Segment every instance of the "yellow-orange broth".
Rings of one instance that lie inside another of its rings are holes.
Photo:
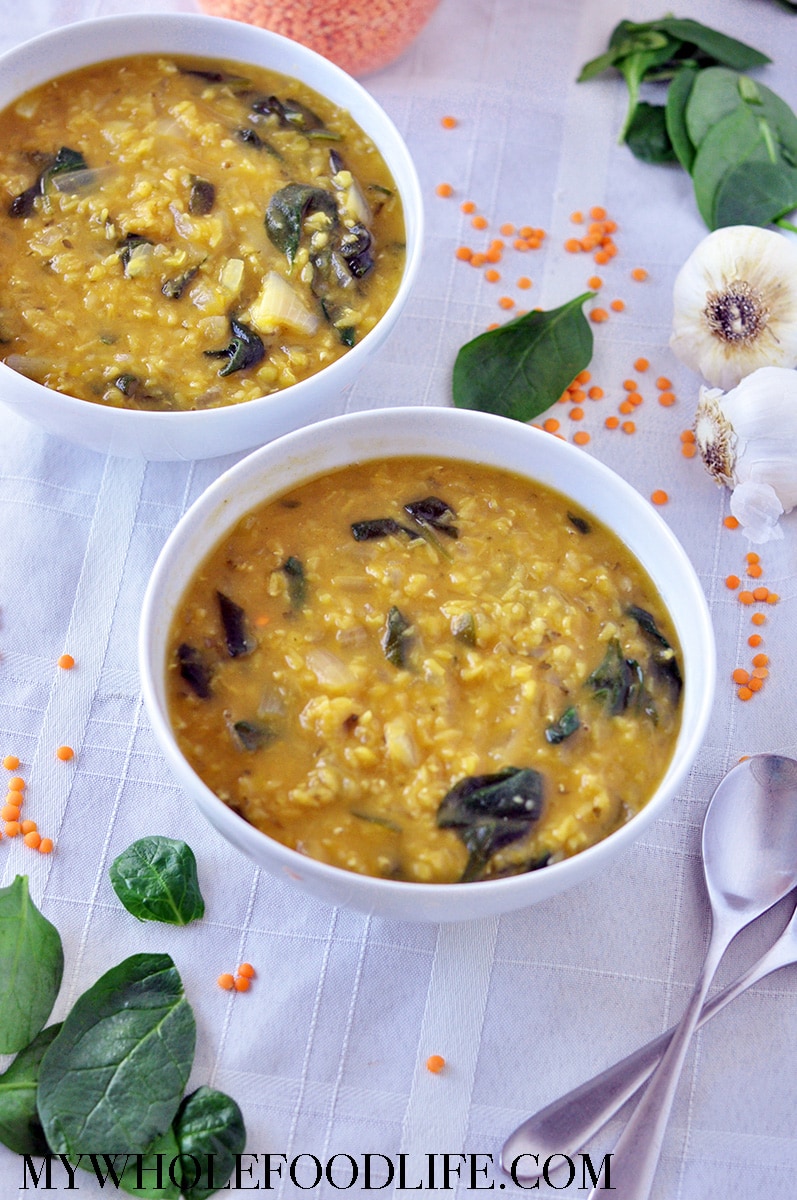
[[[358,464],[309,482],[249,513],[200,566],[177,611],[170,637],[167,684],[171,719],[181,751],[207,785],[243,817],[277,840],[307,855],[356,872],[404,880],[444,883],[528,871],[577,853],[618,828],[645,805],[667,768],[678,732],[682,683],[676,634],[656,590],[638,562],[613,533],[553,491],[510,473],[457,461],[403,458]]]
[[[0,357],[12,368],[55,390],[113,407],[177,411],[233,405],[292,386],[343,355],[376,325],[396,295],[405,265],[405,234],[401,201],[383,157],[350,115],[300,82],[261,68],[216,60],[138,54],[82,69],[39,86],[0,113],[0,268],[5,286],[0,301]]]

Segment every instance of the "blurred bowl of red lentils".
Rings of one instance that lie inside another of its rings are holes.
[[[5,404],[47,432],[104,453],[155,460],[199,459],[240,452],[340,411],[353,384],[396,327],[421,265],[424,202],[409,149],[386,112],[352,76],[314,50],[271,30],[201,13],[146,13],[105,17],[63,26],[13,49],[0,59],[0,193],[3,203],[5,302],[0,308],[0,396]]]
[[[329,0],[200,0],[201,6],[206,12],[219,16],[237,19],[291,38],[307,46],[353,75],[365,75],[385,67],[405,51],[424,27],[438,5],[440,0],[354,0],[344,4]]]

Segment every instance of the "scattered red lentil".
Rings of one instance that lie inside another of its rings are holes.
[[[636,424],[632,421],[628,420],[623,422],[621,427],[623,432],[627,434],[633,434],[636,430]]]
[[[57,748],[56,753],[56,757],[60,760],[65,762],[71,760],[74,756],[74,750],[66,744]]]
[[[667,492],[662,489],[657,489],[652,492],[651,497],[652,502],[657,505],[663,505],[667,503],[669,499]]]
[[[656,379],[655,387],[661,391],[668,391],[672,390],[672,382],[667,377],[661,376]]]
[[[441,1056],[437,1054],[433,1054],[428,1057],[426,1061],[427,1070],[433,1073],[440,1073],[443,1069],[445,1065],[445,1059]]]
[[[19,835],[21,831],[19,823],[15,821],[7,821],[4,826],[4,832],[7,837],[15,837]]]
[[[578,210],[573,212],[570,216],[570,220],[572,223],[579,224],[583,223],[584,219],[583,213]]]
[[[72,669],[75,665],[75,661],[72,655],[65,653],[57,659],[57,664],[61,669],[68,670]]]
[[[3,760],[3,766],[8,770],[14,771],[18,769],[20,765],[20,761],[18,757],[14,755],[7,755]]]
[[[588,287],[592,290],[598,291],[603,286],[603,282],[602,278],[596,275],[592,275],[587,281]]]
[[[757,626],[763,625],[766,622],[767,618],[764,613],[757,612],[752,615],[751,620],[752,623]]]
[[[695,457],[697,454],[697,446],[693,443],[684,443],[681,448],[682,456],[689,458]]]
[[[742,604],[747,605],[754,604],[755,598],[752,592],[745,590],[738,592],[738,599]]]
[[[522,290],[529,290],[532,286],[532,280],[525,276],[520,276],[517,281],[517,287]]]
[[[238,965],[237,974],[246,978],[254,978],[256,973],[254,968],[249,962],[245,962]]]
[[[585,445],[589,443],[590,439],[590,434],[583,430],[579,430],[574,434],[573,439],[574,443],[580,445]]]
[[[617,429],[620,423],[618,416],[608,416],[605,421],[605,427],[611,429]]]
[[[603,398],[604,392],[602,388],[598,386],[591,386],[587,394],[589,398],[593,400],[598,400]]]
[[[461,261],[471,261],[473,257],[473,251],[468,247],[463,245],[458,247],[455,252],[455,257]]]
[[[630,378],[625,380],[624,379],[622,386],[625,391],[629,392],[633,392],[637,390],[638,384],[636,380]]]
[[[25,845],[32,849],[38,850],[41,844],[42,839],[40,834],[36,830],[25,833],[24,838]]]
[[[579,420],[583,419],[584,415],[583,409],[579,406],[575,406],[570,409],[568,416],[572,420]]]
[[[645,281],[648,277],[648,271],[644,268],[638,267],[631,270],[631,278],[637,281]]]
[[[36,822],[27,818],[20,823],[21,830],[24,835],[32,832],[36,832],[38,827]]]
[[[610,301],[610,307],[613,311],[618,312],[624,311],[625,307],[625,302],[621,299],[617,298]]]
[[[634,363],[634,367],[637,371],[642,372],[646,371],[649,367],[649,361],[643,357],[638,357]]]
[[[732,673],[732,678],[735,683],[740,684],[746,684],[749,682],[750,676],[749,672],[742,668],[736,668]]]
[[[547,418],[543,423],[543,429],[547,432],[552,433],[557,431],[560,427],[560,422],[554,418]]]
[[[463,201],[460,207],[462,212],[466,214],[474,213],[476,209],[476,205],[474,201],[467,200]]]
[[[739,523],[738,519],[731,515],[725,517],[723,523],[727,528],[732,529],[736,529],[739,527]]]
[[[235,980],[233,975],[229,973],[222,973],[217,980],[218,985],[225,990],[232,990],[235,984]]]
[[[452,129],[456,127],[458,123],[455,117],[448,115],[441,117],[441,124],[444,129]]]
[[[671,391],[661,391],[658,398],[659,404],[665,407],[670,407],[676,403],[676,395]]]
[[[234,981],[234,987],[237,992],[244,992],[248,991],[251,985],[251,980],[247,977],[238,975]]]
[[[603,308],[598,307],[592,310],[589,315],[591,320],[595,323],[603,323],[609,319],[609,313]]]
[[[501,277],[499,272],[493,268],[487,269],[484,274],[484,277],[487,282],[498,282]]]
[[[453,194],[453,189],[452,185],[446,182],[441,182],[436,187],[435,191],[437,196],[443,198],[450,198]]]
[[[47,854],[51,853],[54,847],[54,844],[51,838],[42,836],[38,849],[40,853]]]
[[[502,296],[498,302],[499,306],[503,309],[510,309],[514,307],[515,301],[511,297],[507,296]]]
[[[760,586],[753,589],[753,596],[755,600],[762,601],[768,601],[770,594],[768,589],[764,586]]]
[[[760,634],[753,634],[749,636],[747,640],[750,647],[754,648],[762,644],[763,639]]]
[[[5,804],[0,811],[0,819],[7,822],[12,821],[17,821],[20,815],[20,810],[18,806],[11,804]]]
[[[739,587],[740,583],[739,577],[733,574],[726,576],[725,583],[726,587],[730,589],[734,590]]]
[[[485,230],[488,226],[488,221],[483,215],[476,215],[472,217],[471,224],[474,229]]]
[[[743,686],[738,688],[737,693],[738,698],[743,701],[747,701],[752,698],[753,693],[749,686]]]
[[[8,781],[7,786],[10,791],[24,791],[26,786],[25,780],[19,776],[15,776]]]

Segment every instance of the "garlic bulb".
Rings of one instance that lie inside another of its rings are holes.
[[[726,390],[732,388],[755,369],[766,366],[793,367],[797,365],[797,247],[785,235],[752,226],[731,226],[716,230],[702,240],[684,264],[675,280],[673,298],[673,326],[670,345],[677,357],[700,374],[708,383]]]
[[[750,541],[759,543],[784,536],[777,523],[781,515],[790,511],[797,503],[797,372],[783,367],[762,367],[750,374],[734,389],[725,393],[720,389],[701,388],[695,423],[696,442],[707,469],[717,481],[733,489],[730,507]]]

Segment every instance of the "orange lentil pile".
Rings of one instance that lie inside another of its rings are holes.
[[[24,817],[22,811],[25,799],[26,781],[21,775],[14,774],[6,781],[7,792],[4,803],[0,809],[0,819],[4,823],[0,837],[11,838],[21,837],[26,847],[48,855],[53,849],[53,841],[48,837],[42,837],[34,820]],[[10,772],[17,772],[20,767],[20,761],[17,755],[9,754],[3,760],[3,768]]]
[[[248,991],[256,974],[255,968],[247,961],[239,965],[235,973],[225,972],[218,976],[217,983],[223,990],[234,990],[238,992]]]
[[[778,604],[779,595],[760,582],[764,571],[759,553],[751,551],[745,555],[744,580],[734,573],[726,577],[725,584],[728,589],[735,592],[739,603],[753,609],[750,619],[755,629],[747,638],[748,645],[753,652],[749,667],[735,667],[731,673],[731,680],[736,686],[736,696],[743,701],[749,701],[758,692],[762,690],[769,675],[769,657],[760,648],[765,640],[759,629],[767,622],[766,607]],[[727,528],[738,528],[738,521],[731,517],[724,520]]]

